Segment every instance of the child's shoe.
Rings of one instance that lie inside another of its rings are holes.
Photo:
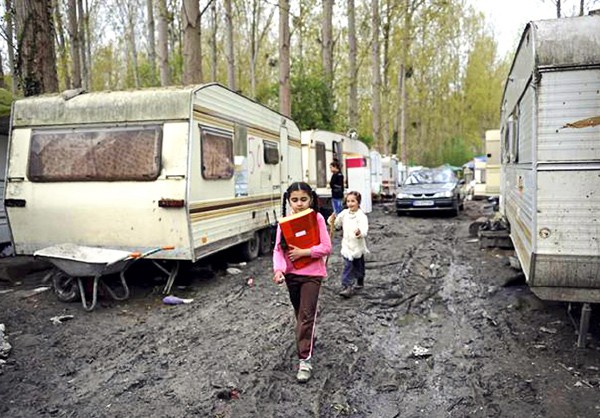
[[[358,284],[354,286],[354,289],[358,291],[359,290],[363,289],[364,287],[364,285],[362,284]]]
[[[305,383],[311,378],[312,372],[312,366],[309,361],[304,360],[300,360],[299,365],[299,367],[297,375],[297,381],[300,383]]]
[[[342,291],[338,294],[341,296],[345,298],[349,298],[354,294],[353,287],[351,286],[346,286],[348,287],[344,287]]]

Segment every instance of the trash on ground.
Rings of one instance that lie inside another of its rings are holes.
[[[63,323],[63,322],[74,318],[74,316],[72,315],[58,315],[60,316],[55,316],[49,319],[54,324],[59,324]]]
[[[38,287],[29,291],[24,291],[21,297],[24,298],[28,298],[36,295],[46,291],[50,290],[51,287],[47,286],[41,286],[43,287]]]
[[[242,273],[242,270],[232,267],[230,267],[226,269],[226,270],[228,274],[236,275]]]
[[[557,333],[557,329],[553,328],[549,328],[545,327],[541,326],[543,327],[540,327],[540,331],[546,333],[551,334],[555,334]]]
[[[253,287],[255,283],[253,277],[249,277],[247,280],[247,284],[249,287]]]
[[[8,356],[12,348],[13,347],[9,344],[5,335],[5,326],[4,324],[0,324],[0,359],[6,359]]]
[[[15,291],[12,289],[3,289],[5,290],[0,290],[0,294],[4,294],[9,293]]]
[[[430,350],[430,349],[416,345],[412,348],[412,353],[411,353],[414,358],[423,358],[430,357],[432,354]]]
[[[191,303],[195,299],[185,299],[170,295],[163,298],[163,303],[166,304],[172,305],[187,304]]]

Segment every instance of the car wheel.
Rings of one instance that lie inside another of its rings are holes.
[[[456,201],[453,207],[452,211],[452,215],[454,216],[458,216],[460,213],[460,206],[458,201]]]

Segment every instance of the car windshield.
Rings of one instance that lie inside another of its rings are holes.
[[[456,182],[456,177],[451,170],[421,170],[412,173],[407,179],[404,184],[408,185],[423,184],[439,184]]]

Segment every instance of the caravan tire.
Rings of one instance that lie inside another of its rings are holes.
[[[272,235],[271,230],[272,229],[269,228],[259,231],[260,240],[259,251],[260,255],[265,255],[271,252],[272,248]]]
[[[57,270],[52,277],[52,281],[54,292],[59,300],[63,302],[74,302],[80,299],[80,294],[78,285],[77,278],[69,276],[62,272]]]
[[[258,257],[260,250],[260,237],[258,232],[255,232],[249,240],[241,244],[241,255],[245,261],[250,261],[255,259]]]

